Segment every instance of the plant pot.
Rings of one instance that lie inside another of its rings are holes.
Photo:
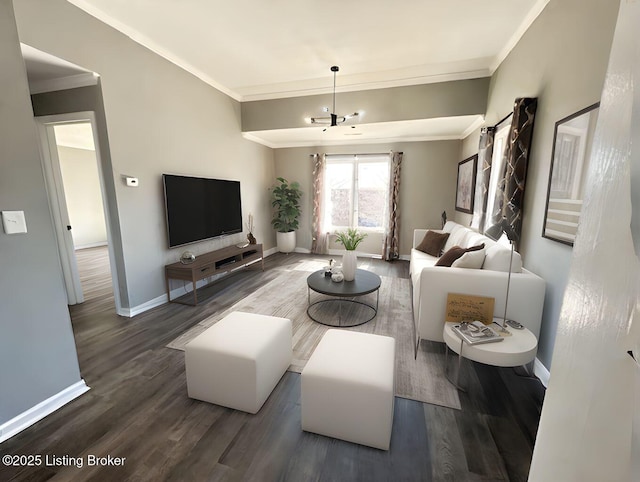
[[[293,252],[296,246],[296,231],[284,232],[286,233],[277,232],[277,246],[279,251],[284,253],[288,253]]]
[[[355,278],[355,274],[357,266],[357,259],[356,252],[352,250],[346,250],[343,255],[342,264],[342,272],[344,276],[344,281],[353,281]]]

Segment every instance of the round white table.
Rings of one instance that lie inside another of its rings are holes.
[[[460,389],[459,383],[460,366],[462,358],[490,365],[502,367],[513,367],[525,365],[533,361],[537,351],[537,339],[531,331],[525,328],[519,330],[507,327],[512,336],[506,336],[502,341],[472,345],[465,342],[451,329],[455,323],[447,322],[444,327],[443,335],[447,348],[447,357],[449,348],[458,355],[458,373],[454,385]]]

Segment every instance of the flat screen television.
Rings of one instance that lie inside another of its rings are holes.
[[[242,232],[242,216],[240,186],[240,182],[236,181],[163,174],[163,179],[169,248],[230,234]]]

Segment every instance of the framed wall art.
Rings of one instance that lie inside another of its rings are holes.
[[[458,211],[470,214],[473,214],[477,166],[478,155],[477,154],[458,163],[456,198],[455,209]]]

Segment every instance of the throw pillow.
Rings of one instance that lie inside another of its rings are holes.
[[[426,253],[430,255],[435,257],[439,257],[442,253],[442,249],[449,236],[449,233],[439,233],[435,231],[428,230],[425,236],[421,242],[416,248],[418,250]]]
[[[508,272],[511,259],[511,248],[497,243],[493,246],[492,246],[486,250],[486,255],[483,269],[506,272]],[[513,253],[512,272],[517,273],[522,272],[522,259],[519,253],[517,251]]]
[[[468,251],[459,258],[453,262],[451,266],[455,267],[471,269],[481,269],[483,265],[485,258],[485,249],[479,249],[481,250]]]
[[[483,250],[484,248],[484,244],[479,245],[468,248],[462,248],[458,246],[454,246],[445,253],[442,256],[438,261],[435,266],[440,266],[451,267],[454,262],[468,252]]]

